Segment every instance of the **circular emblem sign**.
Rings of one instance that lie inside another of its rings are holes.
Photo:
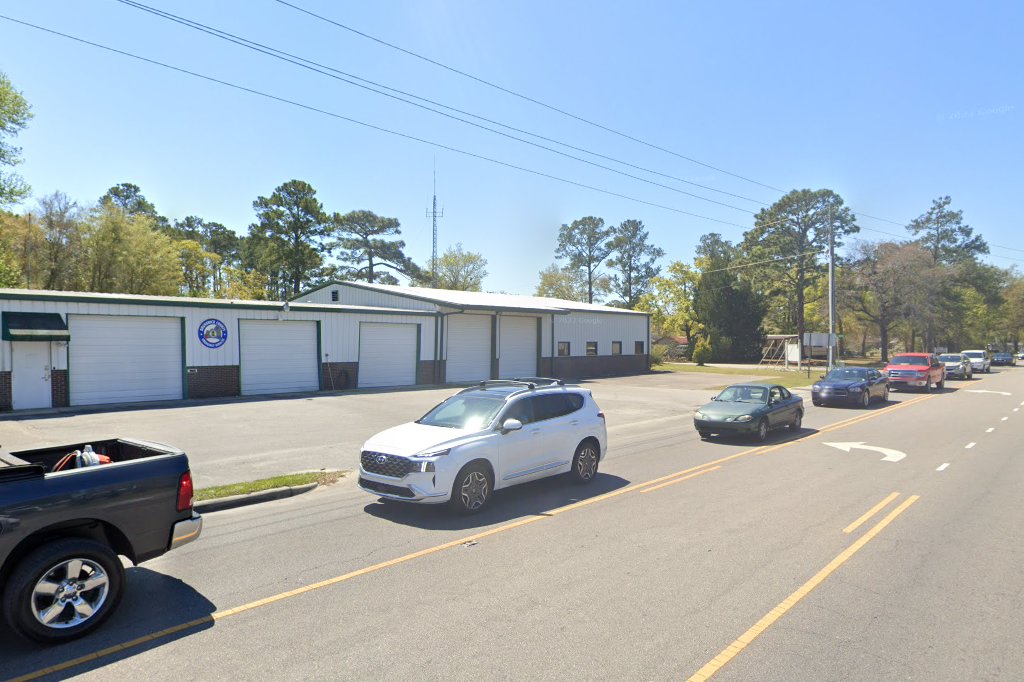
[[[228,336],[228,331],[226,325],[218,319],[207,319],[200,324],[198,330],[199,339],[204,346],[211,348],[218,348],[226,343]]]

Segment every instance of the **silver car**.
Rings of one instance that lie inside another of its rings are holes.
[[[952,353],[939,355],[939,361],[945,365],[947,378],[967,379],[968,380],[972,379],[974,370],[971,358],[962,353]]]

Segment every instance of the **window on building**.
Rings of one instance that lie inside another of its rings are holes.
[[[635,343],[634,354],[639,355],[644,355],[644,347],[645,345],[643,341],[636,341]]]
[[[587,341],[586,344],[586,356],[594,356],[598,355],[598,343],[595,341]]]
[[[570,342],[558,342],[557,352],[558,356],[570,356]]]
[[[613,341],[611,345],[611,351],[612,355],[622,355],[622,341]]]
[[[338,302],[339,300],[339,291],[337,290],[332,290],[331,293],[331,301],[334,302]]]

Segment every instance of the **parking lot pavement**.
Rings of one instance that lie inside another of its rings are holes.
[[[324,468],[355,470],[358,465],[358,452],[363,442],[376,432],[418,418],[458,388],[437,388],[269,398],[264,400],[242,399],[234,401],[169,404],[152,408],[46,414],[0,421],[0,444],[7,451],[118,437],[130,437],[170,444],[188,452],[197,488]],[[611,432],[620,427],[686,415],[714,393],[711,387],[740,377],[671,373],[653,374],[585,381],[608,416]]]

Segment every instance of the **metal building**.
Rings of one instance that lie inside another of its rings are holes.
[[[489,378],[544,375],[571,378],[644,372],[648,368],[649,319],[646,314],[551,299],[338,282],[328,284],[286,303],[4,289],[0,289],[0,410],[37,408],[476,381]]]

